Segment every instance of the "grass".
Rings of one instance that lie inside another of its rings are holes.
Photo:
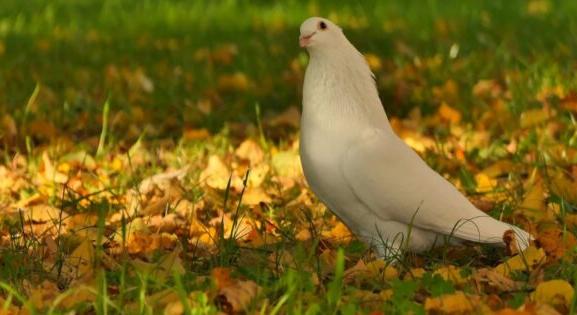
[[[379,65],[373,65],[381,98],[388,114],[410,138],[426,147],[419,152],[433,168],[447,176],[472,198],[492,201],[491,214],[532,228],[543,240],[574,241],[575,224],[568,219],[576,214],[575,177],[577,126],[571,101],[576,92],[577,2],[569,1],[363,1],[361,5],[342,1],[229,1],[29,0],[3,0],[0,6],[0,177],[0,208],[4,211],[0,221],[0,308],[26,308],[31,313],[41,313],[150,314],[171,310],[176,314],[212,314],[239,309],[233,299],[238,298],[247,313],[295,314],[424,313],[426,300],[463,291],[495,309],[523,305],[540,282],[534,279],[565,279],[575,285],[575,249],[545,245],[548,263],[510,276],[526,285],[518,290],[500,292],[500,304],[495,305],[470,282],[456,283],[435,272],[451,263],[466,277],[483,268],[492,268],[506,259],[500,250],[477,246],[465,248],[447,246],[423,255],[408,255],[395,267],[399,275],[388,277],[384,266],[366,278],[350,279],[346,272],[359,261],[370,263],[374,257],[360,241],[341,241],[335,218],[307,193],[302,177],[290,175],[298,130],[292,118],[277,119],[287,109],[300,106],[302,78],[307,56],[297,45],[298,27],[307,16],[322,15],[337,21],[360,51],[375,55]],[[227,170],[216,185],[200,180],[212,156],[218,157]],[[142,188],[146,178],[186,167],[185,175]],[[481,189],[488,168],[506,160],[513,163],[489,178],[496,183],[494,190]],[[519,210],[534,187],[542,187],[537,211]],[[443,102],[460,114],[458,121],[449,124],[439,111]],[[247,157],[239,157],[238,149],[247,138],[257,144]],[[259,187],[271,200],[250,204]],[[494,80],[488,92],[476,93],[480,80]],[[554,306],[566,313],[575,308],[575,297],[568,306]],[[76,251],[88,239],[91,250]],[[412,277],[417,268],[425,268],[422,277]],[[85,261],[85,268],[73,262],[73,256]],[[32,208],[48,215],[33,218]],[[556,257],[555,250],[563,250],[563,257]],[[254,183],[263,171],[263,182]]]

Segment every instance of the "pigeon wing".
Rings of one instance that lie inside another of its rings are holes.
[[[525,231],[495,219],[479,210],[449,182],[433,170],[411,149],[397,136],[379,129],[375,129],[368,132],[349,148],[341,163],[341,169],[348,184],[358,199],[380,218],[386,220],[393,220],[424,229],[470,241],[493,244],[503,244],[503,233],[508,230],[514,230],[520,243],[527,243],[530,237]]]

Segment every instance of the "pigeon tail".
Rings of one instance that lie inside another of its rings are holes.
[[[512,231],[514,234],[518,249],[521,251],[527,248],[533,238],[529,233],[517,227],[495,219],[489,216],[481,216],[479,217],[466,220],[461,220],[455,224],[454,229],[448,234],[457,238],[469,241],[480,243],[502,246],[506,245],[504,238],[507,231]]]

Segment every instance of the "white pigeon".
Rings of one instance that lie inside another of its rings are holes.
[[[361,239],[373,246],[381,258],[395,258],[405,249],[416,252],[424,251],[447,240],[458,242],[463,240],[500,246],[505,246],[504,233],[511,230],[515,233],[518,250],[524,250],[533,237],[521,229],[495,219],[480,211],[449,182],[433,170],[395,134],[390,125],[378,95],[373,75],[363,56],[349,41],[338,26],[324,18],[312,17],[303,22],[300,28],[300,46],[307,49],[310,57],[304,80],[300,143],[300,157],[305,176],[313,192],[330,209]]]

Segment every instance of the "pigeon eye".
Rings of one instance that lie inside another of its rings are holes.
[[[319,28],[322,30],[328,29],[327,28],[327,26],[325,22],[321,21],[319,24]]]

